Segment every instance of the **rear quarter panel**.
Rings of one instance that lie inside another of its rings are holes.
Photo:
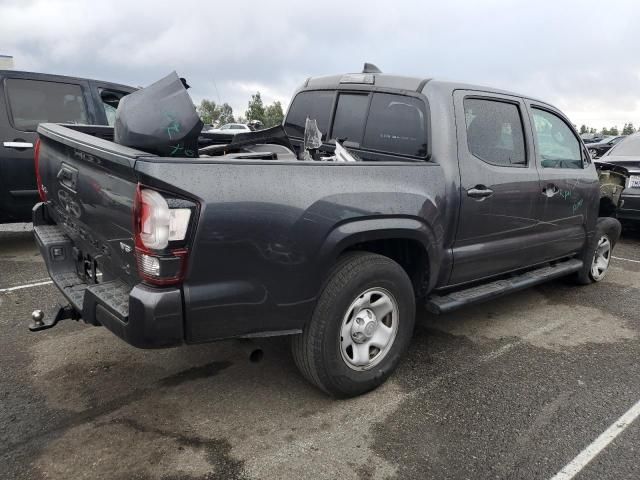
[[[439,165],[427,162],[384,164],[362,162],[355,164],[308,162],[250,162],[238,161],[177,163],[173,160],[148,162],[140,159],[136,165],[142,183],[186,194],[199,200],[202,206],[184,288],[187,341],[195,342],[230,336],[272,331],[299,330],[309,317],[323,281],[341,250],[367,237],[372,230],[390,238],[408,235],[428,245],[434,276],[441,261],[445,207],[445,182],[443,170]]]

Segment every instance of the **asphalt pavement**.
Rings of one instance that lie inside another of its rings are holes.
[[[31,334],[26,327],[32,310],[51,308],[63,299],[49,280],[27,224],[0,227],[0,478],[13,479],[440,479],[551,479],[640,401],[640,232],[625,232],[606,280],[599,284],[578,288],[564,279],[440,317],[420,313],[411,349],[395,375],[380,389],[353,400],[332,400],[304,381],[295,368],[284,337],[261,342],[265,357],[258,363],[249,362],[246,348],[237,341],[151,351],[132,348],[104,329],[66,320],[51,330]],[[579,480],[640,479],[640,418],[629,424],[578,472]]]

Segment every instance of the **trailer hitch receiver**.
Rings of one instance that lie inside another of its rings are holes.
[[[79,313],[73,306],[69,305],[63,306],[58,305],[47,314],[46,314],[41,310],[35,310],[32,314],[32,319],[29,325],[29,331],[39,331],[54,327],[58,322],[66,319],[79,320],[81,317]]]

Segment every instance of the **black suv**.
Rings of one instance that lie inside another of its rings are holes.
[[[113,125],[116,109],[121,98],[136,89],[124,85],[80,78],[9,70],[0,70],[0,223],[31,221],[31,210],[38,198],[33,160],[34,154],[33,150],[37,137],[36,129],[39,123],[49,122],[79,124]]]

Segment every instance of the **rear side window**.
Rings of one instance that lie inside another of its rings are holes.
[[[362,147],[395,154],[425,157],[427,152],[426,125],[426,112],[424,103],[418,99],[406,96],[382,93],[374,93],[366,125]]]
[[[99,92],[102,104],[107,120],[109,126],[114,126],[115,122],[116,111],[120,101],[128,93],[113,90],[105,89],[100,88]]]
[[[369,102],[369,96],[360,94],[340,94],[338,98],[338,102],[334,119],[331,138],[351,142],[359,146],[362,141],[367,110]]]
[[[498,166],[511,166],[522,167],[526,165],[525,147],[522,122],[518,106],[513,104],[494,100],[470,98],[465,98],[464,105],[468,147],[471,154],[487,163]]]
[[[566,168],[579,169],[583,168],[583,163],[580,144],[576,136],[565,122],[561,118],[554,114],[534,107],[532,110],[538,148],[538,154],[542,168]]]
[[[82,90],[79,85],[35,80],[15,79],[7,79],[5,84],[8,96],[13,126],[18,130],[27,131],[35,131],[39,123],[51,122],[58,123],[71,123],[84,124],[88,123]]]
[[[318,127],[322,133],[322,139],[326,141],[330,115],[333,103],[334,95],[334,91],[306,91],[298,94],[293,101],[285,122],[285,128],[288,135],[295,137],[302,138],[304,135],[305,124],[306,118],[315,119]]]

